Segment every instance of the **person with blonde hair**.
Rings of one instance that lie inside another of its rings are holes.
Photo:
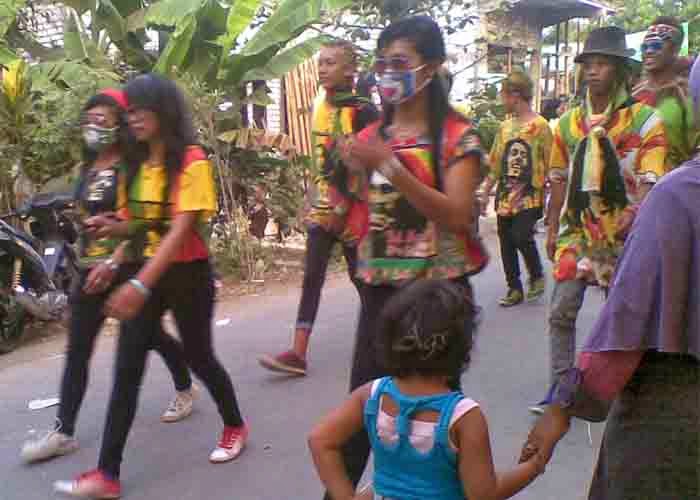
[[[493,185],[498,185],[495,204],[502,261],[508,289],[506,294],[499,302],[502,307],[510,307],[520,304],[525,298],[520,276],[519,253],[523,256],[529,275],[528,301],[536,300],[545,293],[545,281],[543,267],[534,237],[536,222],[542,218],[545,201],[545,185],[548,173],[552,142],[552,133],[547,120],[532,110],[534,85],[529,76],[521,71],[513,71],[502,83],[501,99],[507,112],[511,117],[502,124],[492,147],[489,161],[490,171],[483,185],[482,209],[485,213]]]

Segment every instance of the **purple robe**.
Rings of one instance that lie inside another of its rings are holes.
[[[664,177],[651,191],[643,203],[619,261],[609,296],[591,333],[584,346],[586,352],[655,350],[659,352],[689,354],[700,360],[700,159],[696,158]]]

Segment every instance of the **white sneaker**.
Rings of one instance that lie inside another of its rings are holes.
[[[210,462],[215,463],[222,463],[230,461],[238,457],[243,451],[247,443],[249,431],[248,426],[245,424],[239,427],[233,427],[225,426],[220,440],[217,446],[212,452],[210,456]]]
[[[172,423],[180,421],[188,417],[192,413],[194,401],[197,391],[196,386],[193,384],[190,390],[178,392],[161,417],[161,421],[165,423]]]
[[[32,463],[46,460],[71,453],[78,449],[78,443],[75,438],[66,434],[62,433],[58,430],[54,430],[47,433],[42,437],[38,439],[25,442],[22,448],[20,456],[25,463]]]
[[[533,405],[528,408],[529,412],[530,412],[537,415],[542,415],[545,413],[545,409],[542,406],[538,405]]]

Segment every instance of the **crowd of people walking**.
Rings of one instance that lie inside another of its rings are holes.
[[[699,498],[700,402],[700,188],[699,131],[700,63],[683,71],[677,60],[684,33],[675,18],[658,18],[643,41],[644,78],[634,89],[629,85],[634,63],[621,28],[593,29],[575,63],[580,64],[586,90],[579,102],[563,114],[554,127],[532,109],[535,84],[523,71],[514,71],[502,81],[501,99],[508,114],[488,152],[471,120],[451,105],[443,67],[448,55],[441,30],[432,18],[420,16],[393,22],[378,37],[374,68],[382,112],[355,85],[357,59],[352,45],[339,40],[321,48],[319,63],[321,92],[314,105],[312,122],[318,172],[308,200],[306,253],[302,293],[291,349],[258,358],[266,370],[307,376],[309,344],[331,253],[340,244],[360,305],[347,401],[312,429],[308,443],[328,500],[502,499],[513,496],[542,474],[572,417],[608,422],[589,496],[591,500]],[[172,373],[176,394],[161,420],[174,423],[190,415],[198,391],[189,372],[198,378],[216,403],[224,429],[208,459],[215,464],[236,459],[246,447],[250,428],[241,413],[230,377],[211,345],[214,286],[206,225],[218,207],[212,166],[196,138],[183,94],[171,80],[149,73],[132,79],[123,90],[108,89],[89,99],[81,113],[85,158],[76,194],[85,221],[80,248],[82,271],[73,293],[69,340],[56,427],[43,438],[25,443],[20,454],[25,462],[40,462],[76,451],[75,424],[88,381],[88,367],[98,333],[107,316],[121,320],[113,383],[97,468],[54,486],[60,492],[82,498],[120,498],[122,456],[137,408],[149,350],[158,351]],[[554,288],[549,311],[550,381],[531,410],[541,414],[512,470],[495,473],[487,423],[478,403],[462,393],[460,381],[470,361],[479,310],[471,280],[490,260],[476,224],[494,189],[499,243],[507,290],[499,305],[510,308],[545,295],[547,276],[535,239],[535,223],[546,218],[546,255],[553,263]],[[588,286],[604,288],[607,297],[595,325],[576,361],[576,322]],[[164,332],[161,322],[167,310],[175,317],[179,340]],[[371,484],[358,488],[371,452],[375,460]],[[518,254],[523,256],[528,277],[527,292],[522,281]]]

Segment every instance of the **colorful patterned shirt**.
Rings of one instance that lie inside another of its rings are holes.
[[[644,80],[634,89],[633,96],[639,102],[655,108],[663,121],[669,145],[668,163],[670,168],[675,168],[691,158],[698,144],[699,130],[695,123],[692,100],[689,95],[687,78],[680,74],[675,80],[662,88],[657,88],[648,80]]]
[[[387,179],[375,172],[370,180],[368,189],[369,225],[358,249],[358,277],[370,285],[395,284],[414,279],[445,279],[461,277],[478,271],[485,266],[488,258],[476,234],[455,234],[440,226],[413,207],[401,192],[395,189]],[[452,114],[446,119],[444,131],[442,162],[446,170],[459,161],[474,154],[481,161],[483,155],[479,138],[469,121],[456,114]],[[389,143],[400,161],[416,178],[426,185],[436,189],[441,189],[432,165],[432,146],[429,139],[419,138],[404,140],[389,138]],[[380,125],[376,124],[359,133],[358,140],[366,140],[378,133]]]
[[[502,125],[497,135],[490,154],[490,169],[489,176],[498,183],[496,199],[496,211],[499,216],[513,216],[524,210],[544,207],[544,187],[548,172],[552,142],[552,132],[546,119],[538,115],[535,119],[523,124],[514,119],[508,119]]]
[[[124,173],[126,167],[120,163],[112,167],[104,169],[87,168],[81,175],[76,192],[76,198],[78,202],[78,208],[82,219],[108,212],[116,212],[118,208],[117,202],[118,180]],[[97,239],[90,236],[87,232],[83,231],[80,236],[79,243],[79,265],[84,268],[89,268],[108,259],[120,243],[120,239],[107,237]]]
[[[668,146],[661,119],[653,109],[645,105],[628,100],[615,111],[605,128],[614,152],[606,157],[605,169],[602,193],[583,192],[581,186],[583,163],[582,144],[590,132],[585,119],[585,111],[582,106],[576,107],[562,117],[555,132],[550,165],[550,177],[553,182],[567,182],[567,203],[560,222],[560,230],[555,258],[555,277],[560,280],[570,278],[565,270],[574,259],[579,270],[587,271],[587,278],[605,287],[609,285],[616,263],[624,242],[616,238],[618,223],[625,208],[641,203],[639,188],[641,184],[653,184],[666,173],[666,158]]]
[[[203,150],[198,146],[189,146],[186,151],[181,171],[169,182],[166,167],[161,165],[142,164],[127,191],[126,181],[120,183],[119,193],[121,210],[120,215],[130,222],[130,247],[131,257],[137,260],[154,256],[163,237],[167,233],[170,222],[175,215],[185,212],[198,212],[199,216],[195,227],[175,259],[176,262],[189,262],[208,258],[208,222],[217,210],[217,199],[212,166]]]
[[[335,142],[338,137],[358,132],[377,118],[376,108],[369,104],[364,104],[351,96],[343,101],[345,105],[335,106],[329,102],[330,97],[323,90],[317,97],[314,103],[312,120],[314,149],[314,180],[308,194],[308,208],[305,220],[307,224],[319,226],[336,235],[346,244],[356,244],[359,238],[357,218],[362,219],[366,217],[366,206],[361,198],[363,181],[357,174],[353,174],[344,166],[335,152]]]

